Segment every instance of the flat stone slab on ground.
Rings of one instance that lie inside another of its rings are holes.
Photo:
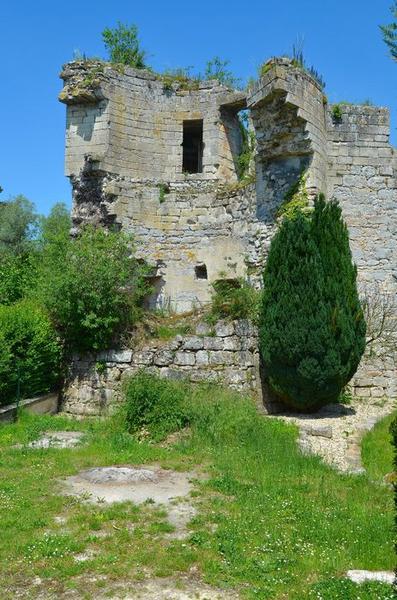
[[[192,486],[190,481],[194,474],[163,469],[158,466],[119,466],[99,467],[83,471],[64,480],[64,489],[66,494],[78,496],[89,495],[89,500],[93,502],[103,502],[110,503],[124,501],[130,501],[139,504],[149,500],[161,504],[169,504],[172,499],[189,495]]]
[[[392,585],[395,580],[395,575],[393,572],[381,571],[354,570],[349,570],[346,575],[348,579],[349,579],[355,583],[360,584],[369,581],[376,581]]]
[[[79,431],[51,431],[43,434],[42,437],[37,440],[33,441],[28,444],[29,448],[37,449],[50,448],[72,448],[76,446],[80,443],[84,433]],[[19,444],[19,445],[15,447],[21,448],[23,446]]]

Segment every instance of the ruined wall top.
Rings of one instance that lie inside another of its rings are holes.
[[[85,156],[89,154],[99,169],[139,179],[147,178],[172,181],[183,180],[187,177],[202,179],[237,179],[237,160],[241,147],[241,136],[236,112],[246,105],[244,94],[227,88],[215,80],[201,82],[188,80],[181,82],[157,75],[147,70],[139,70],[127,67],[113,67],[99,61],[79,61],[66,64],[60,74],[66,85],[58,98],[67,105],[66,172],[68,176],[77,175],[84,166]]]

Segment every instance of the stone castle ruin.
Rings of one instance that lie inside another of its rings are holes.
[[[215,81],[174,82],[148,71],[107,65],[99,61],[77,61],[66,64],[61,74],[65,84],[59,99],[67,105],[66,146],[66,173],[73,186],[73,220],[75,227],[88,222],[118,227],[134,235],[139,256],[153,266],[153,296],[148,300],[150,307],[167,308],[181,313],[205,306],[210,301],[212,285],[219,279],[246,280],[258,288],[271,238],[279,220],[279,212],[288,192],[304,173],[309,202],[320,192],[339,201],[350,232],[352,249],[361,282],[375,283],[395,296],[397,288],[397,156],[389,141],[390,127],[388,109],[371,106],[340,105],[337,110],[328,104],[320,85],[310,74],[284,58],[268,61],[259,80],[245,92],[230,89]],[[237,354],[245,351],[240,341],[228,341],[235,350],[206,348],[196,341],[196,348],[185,348],[183,339],[168,362],[156,364],[156,348],[144,366],[201,373],[201,360],[207,372],[211,371],[211,352],[234,353],[234,358],[219,356],[213,371],[237,371],[250,369],[248,388],[259,386],[258,357],[247,360]],[[397,395],[394,357],[375,359],[358,373],[353,388],[363,396]],[[247,110],[253,146],[252,159],[245,177],[241,180],[240,161],[244,141],[239,114]],[[66,401],[83,404],[82,379],[93,399],[99,388],[87,383],[82,373],[92,368],[92,361],[78,367],[79,385],[74,381],[66,392]],[[114,386],[105,381],[102,387],[109,390],[103,404],[111,398]],[[109,371],[119,369],[117,361],[109,359]],[[136,352],[123,366],[130,369]],[[238,338],[238,323],[231,337]]]

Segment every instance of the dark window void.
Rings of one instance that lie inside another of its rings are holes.
[[[201,265],[196,265],[195,270],[196,279],[208,279],[207,269],[205,264],[199,264]]]
[[[183,172],[192,173],[202,173],[203,144],[203,120],[191,120],[183,122]]]

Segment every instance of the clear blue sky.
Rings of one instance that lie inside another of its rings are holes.
[[[63,201],[70,205],[71,197],[69,181],[63,176],[65,107],[56,100],[62,83],[58,76],[62,63],[72,59],[74,49],[78,49],[88,55],[105,56],[100,33],[107,26],[115,26],[117,21],[138,24],[142,45],[150,54],[150,63],[155,70],[192,65],[202,71],[207,60],[216,55],[229,59],[235,74],[244,79],[256,75],[257,66],[270,56],[289,52],[298,35],[304,38],[304,52],[308,62],[315,66],[327,82],[326,92],[331,102],[342,100],[361,101],[370,98],[374,103],[392,108],[392,140],[396,144],[397,110],[397,64],[392,62],[381,39],[378,24],[391,22],[390,6],[393,0],[347,0],[343,3],[332,0],[254,0],[243,2],[216,0],[196,2],[167,0],[139,2],[115,0],[68,0],[64,2],[22,0],[18,1],[2,0],[0,10],[1,33],[0,38],[0,184],[4,189],[1,199],[21,193],[33,201],[40,212],[47,213],[54,202]]]

